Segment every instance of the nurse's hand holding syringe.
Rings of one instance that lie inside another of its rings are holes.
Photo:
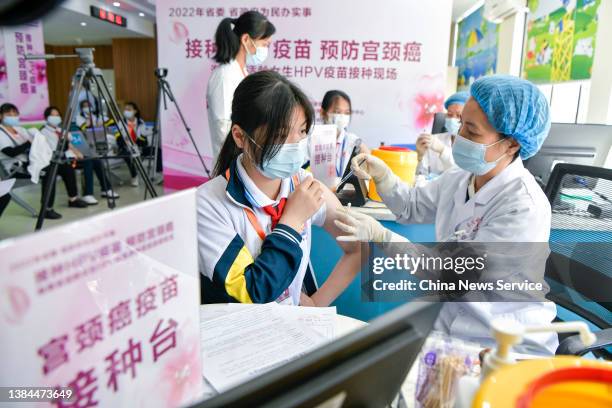
[[[354,157],[351,162],[351,169],[358,178],[366,180],[372,178],[379,193],[383,193],[390,192],[394,187],[398,178],[392,171],[384,161],[372,155],[363,153]]]

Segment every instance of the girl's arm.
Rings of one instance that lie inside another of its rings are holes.
[[[316,293],[311,297],[316,306],[327,306],[333,302],[348,286],[359,272],[361,265],[361,260],[360,243],[356,242],[338,242],[344,253],[326,280]],[[323,197],[326,205],[326,218],[323,227],[327,232],[335,238],[340,235],[344,234],[341,230],[337,228],[334,222],[337,216],[336,209],[342,206],[335,195],[328,189],[324,189]]]

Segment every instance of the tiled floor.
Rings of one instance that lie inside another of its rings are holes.
[[[100,190],[97,180],[94,192],[99,204],[82,209],[78,208],[69,208],[65,187],[62,180],[58,178],[56,186],[56,195],[54,209],[64,217],[58,220],[44,220],[43,229],[49,228],[110,210],[105,199],[100,197]],[[32,216],[12,200],[0,219],[0,240],[33,232],[36,224],[36,218]],[[130,177],[126,166],[122,166],[112,170],[122,181],[122,186],[114,182],[113,187],[120,196],[116,203],[116,209],[143,201],[145,190],[144,184],[141,179],[139,187],[132,187],[129,182]],[[14,191],[37,211],[39,210],[41,189],[40,185],[31,185]],[[163,195],[163,185],[154,185],[158,195]],[[82,191],[79,185],[80,193]]]

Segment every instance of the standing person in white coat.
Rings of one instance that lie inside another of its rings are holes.
[[[457,166],[424,186],[412,188],[398,179],[381,159],[366,155],[357,156],[351,163],[357,177],[373,179],[384,202],[402,223],[435,223],[437,241],[447,241],[451,237],[463,242],[499,243],[548,242],[550,230],[551,212],[549,202],[531,174],[523,166],[522,160],[537,154],[550,128],[550,115],[545,97],[532,83],[512,76],[496,75],[478,79],[471,87],[471,95],[462,112],[462,124],[451,149]],[[550,323],[556,315],[555,304],[547,302],[472,302],[467,303],[447,303],[442,310],[435,327],[451,335],[477,341],[482,344],[492,343],[490,336],[490,323],[496,317],[512,318],[527,326]],[[337,225],[349,235],[338,239],[383,242],[407,240],[386,229],[372,218],[343,208],[344,217]],[[553,353],[557,345],[557,336],[551,335],[527,335],[521,351],[534,353]],[[358,165],[365,158],[365,164]]]
[[[460,119],[463,108],[469,97],[468,92],[457,92],[449,97],[444,104],[446,111],[445,124],[440,134],[422,134],[417,138],[416,145],[418,163],[416,172],[418,179],[421,175],[423,179],[428,180],[435,178],[447,170],[454,166],[451,147],[453,142],[454,136],[458,133],[460,126]]]
[[[212,73],[208,81],[206,98],[208,119],[213,158],[215,162],[231,127],[231,111],[233,95],[235,90],[242,79],[248,75],[247,65],[253,66],[262,64],[267,57],[271,38],[276,30],[274,26],[267,18],[257,11],[249,11],[236,18],[224,18],[217,28],[215,35],[216,54],[214,58],[216,62],[220,64]]]

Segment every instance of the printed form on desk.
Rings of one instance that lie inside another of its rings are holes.
[[[202,367],[204,377],[217,392],[222,392],[296,358],[332,340],[335,335],[335,325],[336,311],[335,307],[324,308],[280,305],[273,303],[261,305],[233,304],[202,305],[200,311]]]

